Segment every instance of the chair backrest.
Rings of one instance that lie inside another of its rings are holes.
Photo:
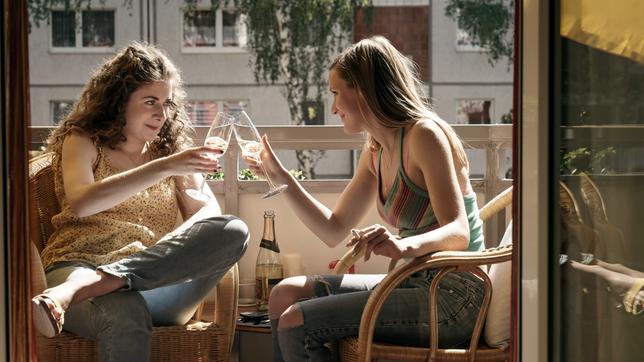
[[[30,228],[32,241],[38,249],[39,253],[44,248],[53,231],[53,227],[51,223],[52,217],[60,212],[60,206],[55,192],[54,179],[54,172],[52,166],[52,153],[46,153],[33,158],[29,162],[29,192]]]
[[[597,186],[587,174],[581,173],[580,177],[581,181],[581,191],[582,199],[589,211],[592,221],[597,224],[606,224],[608,221],[606,210],[603,198]]]
[[[559,195],[559,202],[560,210],[563,222],[567,224],[582,224],[583,222],[578,204],[573,195],[571,190],[562,182],[560,182]]]

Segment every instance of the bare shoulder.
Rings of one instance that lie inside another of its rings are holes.
[[[97,157],[97,152],[95,144],[89,136],[83,132],[74,130],[70,132],[70,134],[65,137],[63,144],[63,159],[71,157],[78,159],[88,159],[92,161],[93,164]]]
[[[424,119],[418,121],[408,128],[408,136],[409,147],[412,152],[418,152],[418,155],[426,155],[431,152],[431,154],[438,152],[450,150],[449,141],[445,133],[437,123],[428,119]]]
[[[375,171],[373,165],[373,160],[374,152],[369,146],[365,144],[360,155],[360,157],[358,163],[358,168],[364,168],[370,173],[375,176]]]

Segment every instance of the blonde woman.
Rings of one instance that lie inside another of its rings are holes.
[[[480,250],[484,247],[481,221],[479,217],[475,194],[468,178],[469,165],[462,145],[452,128],[432,111],[418,92],[420,85],[411,62],[382,36],[363,40],[347,49],[334,60],[329,73],[329,88],[334,98],[332,109],[341,119],[346,133],[366,132],[369,136],[368,146],[362,154],[354,176],[331,211],[308,194],[284,168],[274,154],[266,137],[261,160],[269,175],[276,182],[288,184],[284,196],[304,224],[329,246],[333,247],[346,237],[375,203],[382,218],[397,231],[383,225],[373,225],[360,230],[353,243],[366,245],[365,260],[372,254],[382,255],[392,259],[410,258],[441,250]],[[269,316],[273,322],[274,361],[328,361],[336,359],[325,346],[325,342],[357,334],[362,310],[372,290],[385,275],[343,275],[287,278],[274,288],[269,301]],[[433,271],[416,275],[403,283],[385,304],[377,322],[375,338],[410,345],[428,345],[428,286],[434,276]],[[451,273],[441,282],[439,292],[439,335],[441,347],[459,346],[469,340],[483,296],[483,283],[471,274]],[[247,159],[256,172],[260,172],[259,165]]]
[[[184,95],[179,72],[163,52],[152,46],[134,42],[104,63],[90,78],[70,114],[53,132],[48,141],[48,149],[54,153],[55,189],[62,211],[51,220],[55,230],[42,254],[49,289],[33,299],[34,323],[40,333],[51,338],[63,329],[84,337],[98,340],[99,361],[145,361],[149,360],[152,325],[177,325],[186,323],[206,295],[225,273],[244,254],[248,237],[247,225],[234,216],[222,215],[214,196],[208,204],[186,197],[184,189],[201,184],[201,175],[217,168],[218,162],[204,155],[218,150],[206,147],[192,147],[187,133],[191,130],[183,104]]]

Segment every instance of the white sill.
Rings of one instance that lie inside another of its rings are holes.
[[[465,53],[488,53],[490,49],[480,47],[466,46],[458,46],[458,44],[455,48],[456,52]]]
[[[245,48],[237,47],[182,47],[181,52],[185,54],[222,54],[220,53],[227,54],[244,54],[249,52]]]
[[[100,54],[115,53],[115,47],[50,47],[48,51],[52,54]]]

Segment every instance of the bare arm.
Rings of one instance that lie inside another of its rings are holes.
[[[289,184],[284,194],[290,206],[301,221],[326,244],[331,247],[335,246],[347,237],[352,227],[356,226],[373,204],[376,190],[376,184],[373,174],[368,170],[369,152],[363,152],[360,159],[355,175],[340,196],[336,206],[331,210],[317,200],[305,190],[295,178],[284,168],[276,157],[265,137],[264,146],[267,151],[262,153],[262,159],[271,177],[278,181]],[[255,172],[262,172],[253,163],[249,164]]]
[[[202,155],[205,150],[198,147],[169,156],[153,160],[135,168],[111,176],[95,182],[92,169],[97,157],[96,147],[88,137],[79,133],[73,133],[64,140],[61,163],[66,198],[73,213],[80,217],[89,216],[113,207],[139,192],[172,175],[184,175],[199,172],[205,172],[213,170],[218,165]]]

